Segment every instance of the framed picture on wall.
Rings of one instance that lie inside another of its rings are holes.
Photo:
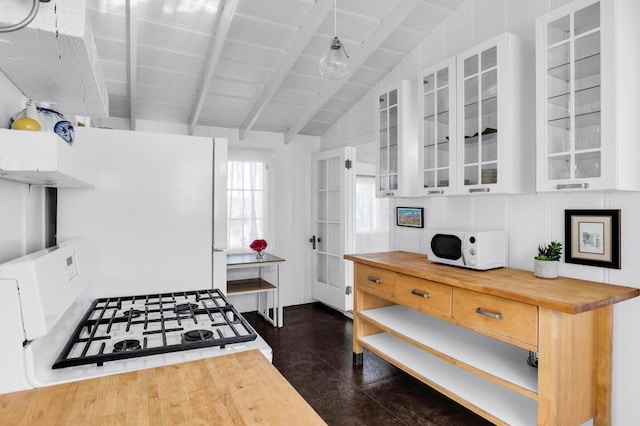
[[[418,228],[424,228],[424,208],[400,207],[396,207],[396,225],[400,226]]]
[[[621,268],[620,248],[621,210],[565,210],[565,262],[579,264],[619,269]]]

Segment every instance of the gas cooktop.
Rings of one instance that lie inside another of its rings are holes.
[[[101,367],[105,362],[213,346],[225,347],[225,345],[256,340],[257,334],[218,289],[213,289],[149,295],[103,298],[94,301],[78,325],[53,366],[54,369],[87,364],[96,364]]]

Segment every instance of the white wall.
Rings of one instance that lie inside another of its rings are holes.
[[[561,263],[560,274],[583,279],[640,287],[640,262],[635,258],[640,252],[635,246],[640,239],[640,193],[591,193],[540,194],[513,196],[465,196],[393,200],[390,206],[391,211],[400,204],[425,208],[426,227],[484,226],[508,229],[509,236],[509,266],[532,271],[537,245],[554,239],[564,241],[564,209],[622,209],[622,270],[617,270]],[[534,18],[568,2],[564,0],[531,1],[527,0],[468,0],[437,28],[388,75],[379,83],[378,89],[403,78],[415,80],[419,70],[432,65],[505,31],[509,31],[534,42]],[[640,319],[640,298],[616,304],[614,310],[613,394],[613,424],[622,426],[637,424],[640,413],[637,404],[638,387],[640,382],[640,364],[636,359],[640,349],[640,334],[637,329]],[[345,145],[358,145],[360,141],[375,137],[375,95],[373,90],[349,111],[322,138],[322,149]],[[398,227],[391,225],[390,247],[394,249],[426,253],[425,231]]]

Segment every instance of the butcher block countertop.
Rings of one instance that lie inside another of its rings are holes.
[[[479,271],[435,263],[428,260],[427,255],[400,251],[364,254],[348,254],[343,258],[359,263],[442,283],[461,288],[476,291],[572,314],[588,311],[636,297],[640,295],[640,289],[563,277],[552,279],[543,279],[533,276],[534,272],[508,268],[501,268],[485,271]]]
[[[258,350],[254,350],[190,362],[160,367],[8,394],[0,395],[0,425],[176,425],[180,424],[209,425],[320,425],[326,424],[308,404]]]

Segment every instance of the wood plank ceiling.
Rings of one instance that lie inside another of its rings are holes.
[[[334,35],[333,0],[87,0],[90,19],[109,94],[110,117],[138,119],[187,124],[192,134],[195,125],[238,128],[242,139],[251,129],[284,133],[287,142],[297,134],[321,136],[329,128],[413,49],[446,17],[465,0],[337,0],[337,32],[350,57],[349,62],[352,72],[343,80],[328,80],[319,75],[317,64]]]

